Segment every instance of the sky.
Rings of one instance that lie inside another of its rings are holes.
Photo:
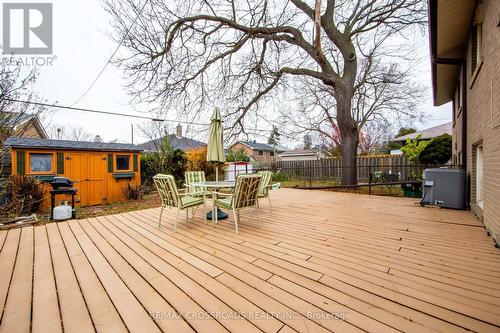
[[[53,53],[55,57],[52,66],[39,67],[40,75],[34,89],[39,96],[51,103],[130,114],[148,115],[146,105],[131,107],[121,70],[111,63],[90,91],[78,104],[74,104],[89,86],[109,59],[117,46],[110,36],[113,32],[111,25],[112,18],[103,10],[101,0],[53,0]],[[101,115],[65,110],[53,110],[43,121],[49,127],[82,127],[93,135],[99,134],[105,141],[131,142],[131,126],[134,126],[134,143],[140,143],[147,140],[136,127],[144,124],[144,120],[113,116]],[[415,41],[415,50],[419,60],[416,79],[428,87],[428,97],[421,107],[429,116],[424,123],[414,124],[419,129],[435,126],[451,120],[451,106],[447,105],[437,108],[433,107],[431,92],[431,80],[428,41],[424,36]],[[192,130],[185,135],[203,140],[205,134]],[[302,141],[293,142],[288,140],[284,143],[293,148]],[[264,137],[255,137],[257,141],[265,141]],[[176,114],[169,115],[169,119],[176,119]],[[176,124],[167,125],[173,130]]]

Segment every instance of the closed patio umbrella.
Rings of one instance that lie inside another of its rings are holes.
[[[207,147],[207,161],[209,162],[224,163],[226,160],[224,151],[223,136],[223,131],[222,120],[219,108],[216,107],[211,118],[209,130],[209,135]],[[218,168],[216,165],[216,180],[218,180]]]
[[[223,139],[223,129],[222,120],[219,108],[216,107],[212,115],[209,127],[209,135],[207,147],[207,161],[216,163],[215,169],[216,173],[216,181],[218,181],[218,164],[226,161],[225,157]],[[224,219],[229,216],[218,208],[217,207],[217,219]],[[211,220],[212,218],[212,212],[207,212],[207,218]]]

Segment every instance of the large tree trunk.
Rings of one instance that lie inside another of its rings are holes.
[[[354,131],[350,131],[346,133],[341,131],[342,147],[342,178],[341,176],[342,185],[357,185],[357,152],[359,137],[357,127]]]
[[[348,87],[347,89],[337,89],[337,120],[341,136],[342,166],[342,178],[341,176],[342,185],[357,185],[357,151],[359,139],[359,132],[357,122],[352,117],[351,110],[352,88]]]

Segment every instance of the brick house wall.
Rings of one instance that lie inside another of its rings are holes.
[[[246,145],[239,142],[238,142],[231,147],[231,149],[236,151],[237,150],[244,149],[244,150],[248,156],[250,156],[254,159],[259,162],[263,162],[268,163],[272,162],[273,158],[270,151],[262,150],[262,155],[259,155],[259,151],[258,150],[254,150],[249,147]]]
[[[482,25],[482,41],[481,45],[482,61],[475,73],[471,73],[471,47],[470,36],[466,60],[466,89],[465,93],[467,98],[467,172],[469,180],[470,196],[470,205],[472,210],[481,219],[492,236],[500,243],[500,25],[500,0],[484,0],[484,15]],[[460,82],[454,100],[453,159],[460,163],[462,130],[462,114],[460,108]],[[483,152],[483,208],[479,207],[477,203],[478,193],[476,193],[477,177],[476,165],[477,161],[476,155],[477,149],[482,146]]]

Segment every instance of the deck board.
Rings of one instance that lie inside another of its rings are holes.
[[[500,332],[500,250],[495,248],[480,222],[470,212],[418,207],[412,199],[382,197],[320,191],[283,189],[271,192],[273,199],[272,215],[266,201],[262,203],[260,215],[262,227],[258,229],[254,211],[241,212],[240,235],[235,235],[231,217],[215,226],[203,223],[203,210],[196,211],[195,222],[187,222],[183,213],[175,234],[171,227],[176,215],[173,209],[164,211],[162,225],[158,228],[159,208],[81,220],[55,223],[0,232],[0,332],[175,332],[384,332]]]

